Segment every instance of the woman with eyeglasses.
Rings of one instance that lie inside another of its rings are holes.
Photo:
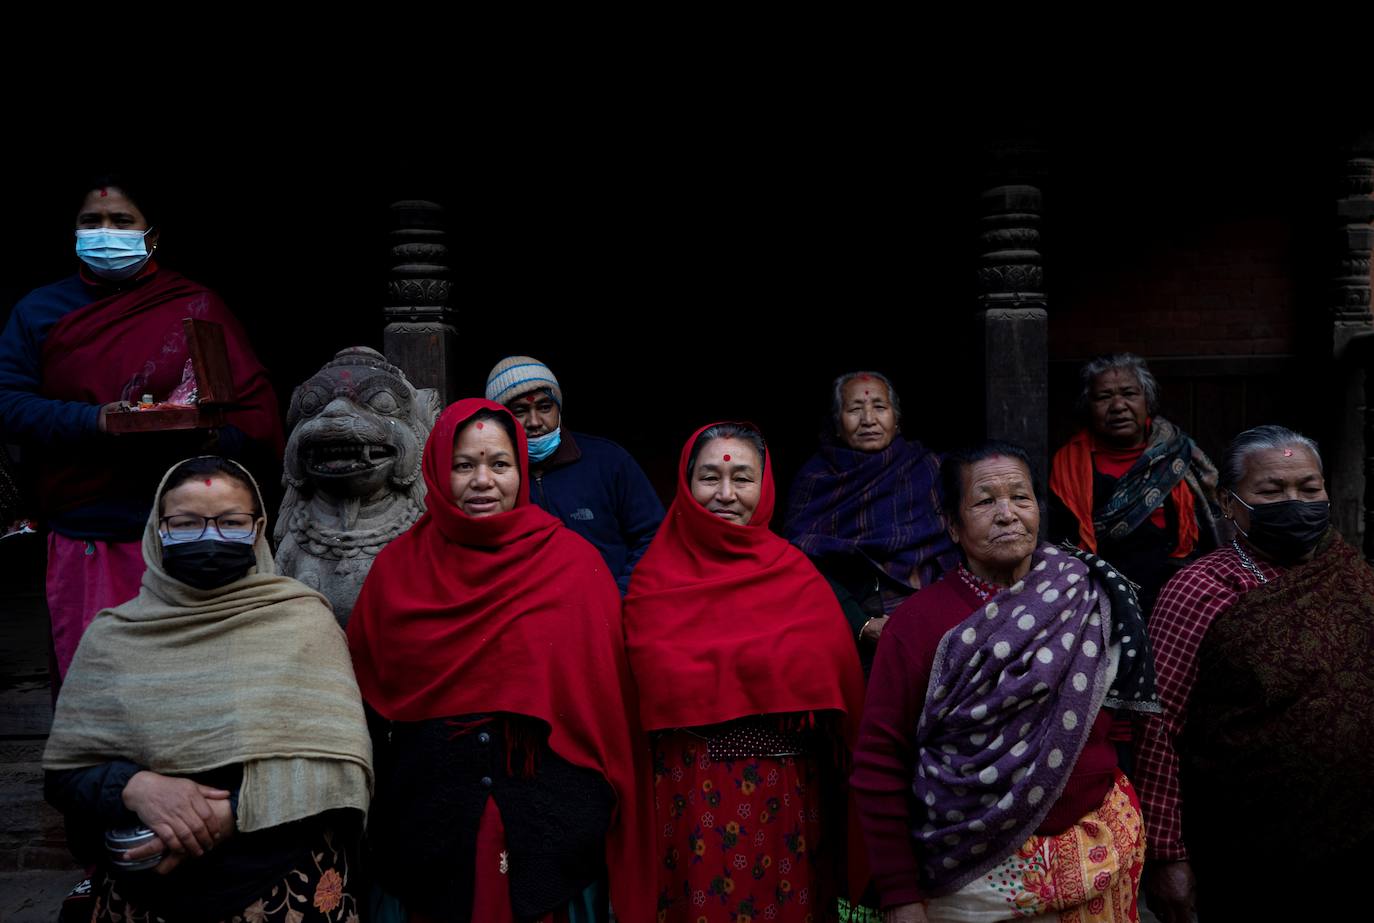
[[[49,529],[46,595],[51,618],[58,685],[85,629],[98,610],[123,603],[137,593],[143,568],[139,541],[159,474],[177,460],[206,451],[275,466],[284,445],[276,396],[238,321],[214,292],[161,265],[155,254],[167,235],[157,197],[135,177],[107,173],[79,186],[72,202],[77,273],[28,293],[14,307],[0,336],[0,437],[22,448],[24,465],[33,473],[39,517]],[[107,415],[123,401],[139,402],[145,394],[164,402],[181,383],[190,357],[182,320],[189,317],[221,325],[237,404],[227,415],[227,425],[213,430],[113,435],[107,431]]]
[[[371,745],[346,642],[324,597],[293,579],[276,574],[266,539],[261,495],[247,470],[223,457],[205,456],[178,463],[163,479],[141,541],[145,571],[137,598],[99,613],[77,649],[60,697],[44,760],[46,798],[66,816],[69,846],[80,861],[95,865],[93,921],[338,920],[360,913],[352,864],[372,786]]]

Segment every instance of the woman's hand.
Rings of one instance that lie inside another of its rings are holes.
[[[915,902],[890,908],[883,912],[883,923],[929,923],[924,903]]]
[[[98,418],[98,430],[102,433],[108,433],[108,428],[107,417],[110,412],[116,411],[122,408],[123,402],[112,402],[101,406]]]
[[[134,861],[165,853],[164,859],[153,869],[158,874],[167,875],[182,862],[186,853],[169,850],[160,837],[154,837],[150,842],[126,851],[124,855],[125,860]],[[217,846],[235,832],[236,823],[229,799],[212,798],[208,801],[213,815],[210,824],[213,838]]]
[[[135,861],[157,855],[165,856],[154,869],[155,874],[165,875],[169,873],[179,865],[185,857],[186,853],[169,851],[160,837],[154,837],[150,842],[125,851],[123,858],[128,861]]]
[[[125,806],[136,813],[144,824],[155,832],[169,852],[200,856],[216,842],[216,836],[223,828],[222,816],[211,804],[222,802],[224,812],[229,813],[230,792],[201,785],[191,780],[166,776],[144,769],[132,776],[121,794]],[[232,815],[229,822],[232,830]]]
[[[1196,893],[1196,883],[1190,864],[1185,860],[1158,864],[1146,878],[1146,892],[1149,908],[1165,923],[1191,923],[1195,907]]]
[[[882,616],[868,619],[863,626],[860,633],[860,638],[876,644],[880,637],[884,628],[888,621],[889,616]]]

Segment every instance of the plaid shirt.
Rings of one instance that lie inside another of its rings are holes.
[[[1184,860],[1189,857],[1183,841],[1177,741],[1186,720],[1189,700],[1197,678],[1197,650],[1214,619],[1236,603],[1242,594],[1262,584],[1243,566],[1237,553],[1229,545],[1204,556],[1174,576],[1163,588],[1147,624],[1155,661],[1157,689],[1164,713],[1148,716],[1136,747],[1136,765],[1132,777],[1144,810],[1149,858],[1165,861]],[[1271,581],[1282,574],[1283,570],[1252,556],[1258,569]]]

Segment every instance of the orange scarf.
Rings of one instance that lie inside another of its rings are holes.
[[[1050,478],[1050,489],[1075,517],[1079,525],[1079,547],[1096,554],[1098,547],[1093,519],[1093,452],[1096,444],[1090,432],[1085,428],[1076,434],[1054,455]],[[1197,544],[1199,532],[1195,510],[1193,493],[1184,479],[1180,478],[1170,492],[1178,511],[1178,542],[1170,557],[1184,558],[1191,554]]]

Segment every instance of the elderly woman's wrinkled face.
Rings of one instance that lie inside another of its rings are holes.
[[[839,427],[842,440],[853,450],[873,453],[880,452],[890,445],[896,433],[897,421],[887,385],[878,379],[860,375],[842,386]]]
[[[518,498],[520,483],[520,472],[512,442],[504,427],[490,420],[478,420],[464,425],[455,438],[450,481],[453,500],[461,511],[475,518],[495,515],[513,509]]]
[[[762,460],[753,444],[737,438],[710,439],[698,452],[694,468],[688,475],[693,498],[709,512],[727,521],[740,525],[748,525],[760,500],[762,485]]]
[[[1119,369],[1111,369],[1094,377],[1089,392],[1090,423],[1094,432],[1106,441],[1123,448],[1130,448],[1141,444],[1144,440],[1148,411],[1146,396],[1135,373]]]
[[[962,548],[971,570],[980,577],[1001,583],[1020,578],[1028,568],[1037,542],[1040,514],[1029,471],[1019,459],[995,456],[965,466],[962,473],[962,491],[958,520],[948,528],[952,538]]]
[[[1235,497],[1225,491],[1220,498],[1223,511],[1245,533],[1252,532],[1252,515],[1246,504],[1252,507],[1284,501],[1329,501],[1321,468],[1315,456],[1302,444],[1285,447],[1255,450],[1245,457],[1244,467],[1245,475],[1234,488]],[[1234,502],[1237,496],[1243,503]]]

